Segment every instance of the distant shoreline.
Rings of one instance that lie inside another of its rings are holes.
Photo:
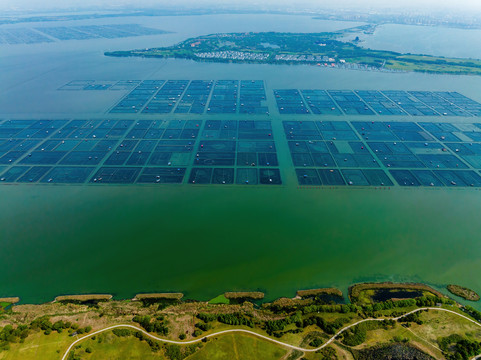
[[[195,16],[218,15],[273,15],[302,16],[311,17],[316,20],[346,22],[358,22],[370,23],[378,25],[395,24],[413,26],[443,27],[461,29],[480,29],[481,25],[475,23],[463,21],[463,19],[437,19],[436,17],[426,18],[427,22],[423,22],[419,17],[412,18],[401,14],[383,14],[356,12],[347,12],[341,11],[337,13],[333,12],[332,9],[322,9],[317,12],[308,10],[300,11],[285,10],[229,9],[212,11],[212,9],[187,9],[183,10],[161,9],[131,9],[133,10],[121,9],[112,11],[112,9],[85,9],[83,14],[72,14],[72,11],[67,9],[62,11],[51,11],[52,15],[33,15],[31,10],[20,12],[26,14],[31,15],[26,17],[19,16],[15,13],[11,15],[6,11],[5,16],[0,22],[0,25],[34,22],[49,22],[111,18],[139,16],[151,17],[158,16]]]
[[[419,54],[401,53],[384,50],[374,50],[361,47],[355,42],[347,42],[339,40],[350,34],[357,34],[361,31],[368,32],[374,31],[376,25],[369,24],[332,32],[306,33],[260,32],[238,33],[216,33],[187,39],[173,46],[122,51],[112,51],[104,52],[104,56],[119,57],[169,58],[226,63],[285,65],[312,65],[362,70],[366,69],[393,72],[418,72],[436,74],[467,75],[481,75],[481,60],[474,59],[452,58]]]

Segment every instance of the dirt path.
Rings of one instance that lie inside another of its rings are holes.
[[[430,307],[426,308],[420,308],[407,313],[401,316],[393,318],[371,318],[358,321],[341,329],[325,343],[317,348],[309,349],[299,347],[276,340],[249,330],[239,329],[230,329],[210,334],[197,339],[186,341],[178,341],[160,338],[147,332],[141,328],[128,324],[115,325],[99,330],[80,338],[72,343],[63,355],[62,360],[66,360],[71,349],[80,342],[97,334],[117,328],[130,328],[143,333],[145,335],[155,340],[167,343],[179,345],[186,345],[196,343],[202,341],[203,338],[209,338],[223,334],[236,332],[245,333],[256,336],[260,338],[274,343],[284,347],[305,352],[315,352],[329,345],[341,334],[347,330],[357,325],[367,321],[398,320],[409,315],[420,311],[429,310],[449,312],[465,319],[481,327],[481,324],[473,320],[468,317],[451,310],[434,307]]]

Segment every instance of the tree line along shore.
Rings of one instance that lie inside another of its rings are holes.
[[[374,293],[382,291],[385,292],[405,291],[405,293],[400,295],[405,298],[410,298],[417,297],[409,293],[415,293],[421,291],[423,296],[433,296],[442,298],[447,296],[426,284],[418,283],[404,283],[383,282],[379,283],[361,283],[355,284],[349,287],[348,294],[349,300],[353,303],[365,302],[370,303],[377,302],[373,298]],[[84,303],[109,301],[113,299],[113,295],[109,294],[81,294],[77,295],[63,295],[55,297],[54,302],[77,303]],[[297,290],[295,299],[302,299],[318,297],[336,297],[342,300],[344,295],[341,290],[334,288],[319,288],[317,289],[311,289]],[[130,300],[135,301],[180,301],[184,297],[183,293],[168,292],[164,293],[139,293]],[[226,299],[234,301],[259,301],[265,298],[265,294],[259,291],[247,292],[226,292],[221,296]],[[479,301],[480,297],[476,292],[468,288],[451,284],[446,287],[449,292],[466,300],[475,301]],[[0,303],[16,304],[20,302],[20,297],[4,297],[0,299]],[[282,298],[274,301],[278,301],[286,298]]]
[[[246,63],[277,64],[309,64],[323,66],[361,69],[366,68],[390,71],[413,72],[421,72],[441,74],[458,74],[481,75],[481,59],[450,58],[420,54],[400,53],[392,51],[367,49],[357,45],[357,41],[340,41],[346,35],[363,29],[358,27],[334,32],[312,33],[283,33],[279,32],[239,33],[222,33],[206,35],[188,39],[172,46],[156,48],[138,49],[123,51],[110,51],[103,53],[107,56],[124,57],[175,58],[199,61]]]
[[[481,334],[480,330],[463,333],[454,324],[464,319],[423,311],[412,314],[396,321],[363,322],[345,331],[321,351],[296,355],[295,350],[283,348],[258,339],[254,340],[241,334],[206,338],[209,334],[228,329],[247,329],[270,338],[304,348],[316,348],[324,344],[341,329],[360,320],[374,318],[393,318],[422,307],[434,307],[446,309],[481,322],[481,313],[470,306],[463,306],[436,290],[423,284],[364,283],[350,286],[348,296],[351,303],[346,303],[343,293],[336,288],[299,290],[294,298],[281,298],[271,302],[263,302],[264,294],[260,292],[228,292],[221,295],[221,301],[209,302],[184,299],[182,293],[139,294],[129,300],[114,300],[111,295],[103,294],[62,296],[50,303],[38,305],[2,305],[0,312],[0,359],[2,351],[9,351],[12,359],[16,359],[15,354],[25,354],[23,347],[40,345],[39,342],[52,343],[50,336],[61,339],[52,348],[58,354],[65,350],[75,337],[88,335],[99,329],[118,324],[130,324],[151,334],[176,341],[200,340],[190,345],[169,344],[156,341],[135,330],[117,328],[109,332],[90,337],[72,350],[69,359],[91,359],[94,353],[109,351],[113,344],[130,342],[156,358],[169,360],[209,358],[212,352],[227,341],[256,341],[257,345],[272,352],[272,359],[291,353],[292,359],[339,359],[345,354],[347,359],[374,359],[381,354],[411,353],[419,359],[463,359],[463,354],[481,353]],[[431,346],[426,346],[408,331],[423,331],[434,324],[435,319],[454,323],[440,333]],[[374,333],[382,338],[373,345],[371,339]],[[17,298],[5,298],[1,300],[20,300]]]

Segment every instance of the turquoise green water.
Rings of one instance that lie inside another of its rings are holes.
[[[378,27],[375,31],[373,35],[360,34],[360,38],[364,41],[360,45],[367,48],[389,50],[406,53],[430,54],[430,55],[451,57],[481,59],[481,47],[476,45],[481,34],[481,30],[477,29],[456,29],[444,27],[424,26],[418,26],[391,24],[386,24]],[[353,36],[348,36],[349,41],[353,39]]]
[[[480,233],[481,191],[466,189],[404,189],[397,187],[390,190],[356,189],[298,189],[293,169],[282,173],[284,185],[279,187],[205,186],[28,186],[0,185],[0,296],[20,296],[23,302],[47,302],[60,294],[102,292],[125,298],[147,291],[183,291],[187,298],[209,299],[224,291],[261,289],[269,299],[294,295],[296,289],[335,285],[345,292],[351,283],[359,281],[423,281],[441,289],[448,283],[457,283],[481,292],[481,258]],[[146,19],[144,24],[175,32],[169,35],[117,41],[99,40],[0,48],[0,118],[78,118],[105,117],[108,110],[124,93],[63,92],[55,90],[74,79],[264,79],[271,102],[273,88],[447,90],[460,92],[480,102],[481,86],[478,77],[379,73],[333,70],[314,67],[196,63],[188,61],[104,58],[102,51],[166,45],[204,33],[239,31],[325,31],[341,28],[343,24],[296,18],[253,16],[178,17]],[[292,162],[283,140],[278,153],[283,170]],[[271,116],[277,141],[283,139],[279,118]],[[140,23],[140,19],[124,19],[131,22]],[[466,119],[448,119],[461,122]]]
[[[344,290],[352,282],[369,280],[424,281],[439,287],[454,281],[481,291],[479,234],[480,228],[478,219],[481,208],[481,192],[469,190],[422,190],[418,189],[364,190],[348,189],[304,190],[293,187],[261,188],[178,186],[174,187],[86,186],[44,186],[39,192],[39,186],[1,186],[0,218],[2,291],[2,295],[19,295],[25,303],[48,301],[58,294],[88,292],[108,292],[124,299],[142,291],[183,291],[188,298],[208,299],[224,291],[259,289],[266,291],[268,299],[294,295],[295,289],[322,286],[337,286]]]

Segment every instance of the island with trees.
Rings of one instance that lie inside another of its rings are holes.
[[[363,25],[363,26],[332,32],[310,33],[253,32],[241,33],[218,33],[191,38],[169,47],[152,48],[123,51],[113,51],[105,52],[106,56],[126,57],[133,56],[155,58],[168,58],[189,59],[197,61],[272,64],[309,64],[318,66],[378,70],[382,71],[423,72],[441,74],[458,74],[481,75],[481,60],[453,58],[417,54],[405,54],[389,51],[367,49],[357,45],[356,41],[350,42],[340,41],[348,34],[353,34],[360,31],[368,31],[375,25]]]
[[[470,301],[478,301],[480,300],[480,296],[474,291],[468,288],[457,285],[449,284],[451,285],[447,285],[447,287],[448,291],[455,295],[456,295]]]

